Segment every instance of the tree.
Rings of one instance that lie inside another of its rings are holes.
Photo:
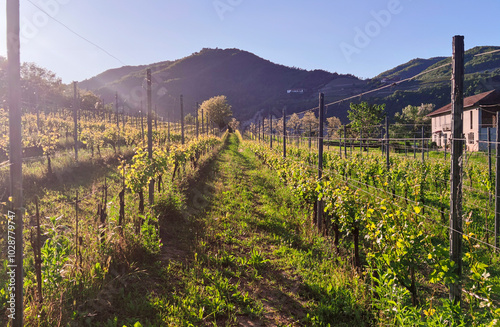
[[[297,114],[295,113],[293,113],[287,123],[287,128],[290,128],[293,132],[296,136],[297,135],[300,129],[301,125],[301,121]]]
[[[335,135],[341,127],[342,125],[340,119],[337,117],[334,116],[332,117],[327,118],[327,127],[328,135],[331,137]]]
[[[35,104],[37,97],[39,101],[50,99],[53,102],[59,103],[64,102],[64,86],[61,79],[56,74],[49,70],[38,66],[34,63],[23,63],[21,66],[21,85],[23,98],[28,100],[30,103]]]
[[[229,123],[228,125],[232,132],[236,131],[239,127],[240,126],[240,122],[236,120],[237,119],[233,117]]]
[[[370,105],[366,102],[362,102],[359,104],[350,103],[350,110],[348,110],[348,117],[350,121],[351,130],[356,133],[362,133],[367,136],[373,136],[379,129],[374,125],[379,125],[386,116],[385,109],[385,104],[378,105],[376,104]]]
[[[190,125],[194,125],[195,123],[195,117],[190,113],[188,113],[184,118],[185,124]]]
[[[205,116],[211,124],[216,124],[220,129],[224,128],[229,122],[229,118],[232,114],[231,106],[227,102],[227,96],[221,95],[210,98],[202,103],[199,109],[199,116],[201,122],[201,110],[203,110]]]
[[[84,91],[80,96],[80,108],[82,111],[91,112],[95,112],[98,107],[99,109],[99,105],[101,101],[101,100],[98,96],[93,93],[89,91]]]
[[[318,119],[312,111],[307,111],[309,112],[306,112],[301,120],[301,125],[303,130],[310,136],[312,136],[316,131],[319,125],[319,121]]]
[[[396,113],[394,117],[396,122],[393,128],[394,131],[397,135],[397,137],[402,137],[413,136],[416,132],[420,131],[422,126],[430,123],[431,119],[426,115],[434,110],[435,106],[434,104],[422,104],[419,106],[413,106],[409,105],[402,109],[402,113]]]

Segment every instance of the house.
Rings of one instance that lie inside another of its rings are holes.
[[[303,94],[305,91],[304,89],[300,88],[294,88],[296,89],[291,89],[287,90],[287,92],[288,94],[295,93]]]
[[[465,98],[464,99],[463,124],[463,131],[467,146],[467,151],[482,151],[487,149],[487,139],[488,127],[491,135],[491,140],[495,141],[496,125],[497,127],[496,114],[500,109],[500,90],[493,90]],[[432,130],[432,141],[441,147],[448,145],[452,134],[451,115],[451,103],[438,109],[427,115],[431,118]]]

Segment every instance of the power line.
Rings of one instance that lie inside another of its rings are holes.
[[[451,65],[451,63],[447,63],[434,68],[429,70],[426,70],[413,76],[394,83],[386,85],[383,86],[372,90],[366,91],[356,95],[352,96],[339,100],[326,104],[325,103],[325,107],[331,106],[332,105],[339,104],[345,101],[361,97],[365,95],[398,85],[405,82],[410,81],[420,76],[439,69],[447,66]],[[308,109],[294,114],[301,114],[310,111],[315,110],[320,108],[318,107],[313,107],[315,108]],[[293,115],[291,114],[286,117]],[[324,109],[327,110],[328,108]]]
[[[73,30],[68,26],[55,18],[48,13],[43,9],[34,3],[30,0],[26,0],[30,3],[35,7],[44,13],[50,18],[61,25],[62,26],[72,33],[85,41],[90,44],[102,51],[111,57],[119,62],[123,65],[127,65],[125,63],[115,56],[100,46],[86,38],[80,34]]]

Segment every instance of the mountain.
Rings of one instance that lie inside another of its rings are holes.
[[[115,101],[115,93],[118,92],[120,101],[125,104],[126,111],[133,112],[140,110],[141,104],[145,107],[145,85],[146,69],[152,69],[153,91],[153,102],[157,106],[159,115],[179,119],[179,96],[183,94],[185,113],[194,112],[195,104],[217,95],[226,95],[236,118],[245,121],[273,110],[276,116],[280,115],[283,106],[287,106],[288,112],[298,112],[317,106],[319,92],[324,92],[327,104],[386,86],[386,88],[358,97],[328,107],[328,116],[334,115],[347,122],[347,111],[351,102],[367,101],[371,103],[385,103],[389,117],[408,105],[419,105],[423,103],[433,103],[438,108],[450,102],[451,57],[436,57],[428,59],[417,58],[384,72],[369,80],[362,80],[352,75],[341,75],[320,70],[309,71],[293,67],[288,67],[270,62],[249,52],[237,49],[205,49],[179,60],[161,62],[149,65],[127,66],[106,71],[79,84],[81,88],[91,90],[103,98],[107,103]],[[494,46],[484,46],[467,50],[465,56],[465,92],[466,96],[483,92],[495,88],[500,90],[500,52],[488,53],[500,49]],[[433,70],[414,79],[401,83],[396,83],[422,73],[427,70]]]
[[[428,59],[426,63],[420,65],[419,69],[415,69],[412,73],[417,74],[421,73],[425,70],[429,70],[429,72],[421,75],[414,80],[400,84],[385,92],[377,92],[372,95],[371,101],[386,104],[389,117],[403,108],[408,105],[418,105],[422,103],[433,103],[438,108],[448,104],[451,100],[451,76],[452,72],[451,63],[451,57],[447,57],[440,60],[435,60],[439,58]],[[481,93],[489,90],[500,89],[500,52],[493,52],[500,50],[499,46],[478,46],[466,51],[464,56],[465,62],[464,95],[469,96]],[[379,87],[383,85],[382,81],[380,77],[389,76],[402,79],[410,77],[404,74],[404,67],[411,67],[415,62],[411,61],[395,68],[401,68],[394,71],[395,75],[391,76],[392,69],[379,75],[379,78],[374,78],[370,83],[372,87]],[[436,61],[431,65],[427,65],[433,61]]]
[[[252,118],[257,111],[275,109],[279,112],[285,105],[292,111],[312,105],[311,97],[317,98],[318,91],[333,81],[342,79],[358,83],[359,79],[350,75],[341,75],[320,70],[308,71],[276,64],[248,52],[236,49],[205,49],[179,60],[162,62],[151,65],[124,67],[107,71],[92,78],[79,83],[80,88],[90,90],[101,96],[108,103],[114,101],[115,92],[119,93],[119,98],[127,104],[128,110],[138,111],[142,101],[145,106],[145,85],[146,69],[152,69],[153,91],[153,102],[157,105],[160,116],[178,117],[179,107],[179,95],[183,95],[185,112],[193,112],[196,104],[216,95],[226,95],[235,115],[238,119],[245,120]]]

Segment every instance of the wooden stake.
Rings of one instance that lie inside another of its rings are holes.
[[[75,161],[78,161],[78,97],[77,82],[73,82],[74,96],[73,107],[74,131],[74,143],[75,157]]]
[[[197,101],[196,106],[196,113],[195,117],[196,131],[196,137],[198,140],[199,136],[199,121],[198,116],[199,104]]]
[[[43,302],[42,286],[41,265],[42,261],[41,256],[41,237],[40,224],[39,201],[37,197],[35,201],[36,211],[36,240],[35,247],[36,249],[34,254],[35,258],[35,267],[37,283],[38,299],[39,303]]]
[[[323,163],[323,144],[324,122],[324,94],[320,92],[319,97],[319,122],[318,145],[318,181],[321,181],[322,177]],[[317,201],[317,226],[320,232],[323,228],[323,201]]]
[[[270,132],[269,130],[270,142],[270,149],[272,149],[273,145],[273,136],[272,119],[272,114],[270,111],[269,116],[269,124]]]
[[[12,221],[15,225],[14,235],[15,247],[15,256],[13,261],[9,256],[9,265],[6,267],[14,271],[15,287],[14,296],[15,312],[10,312],[15,319],[11,320],[13,327],[20,327],[24,325],[23,270],[23,208],[22,173],[22,154],[21,97],[20,74],[20,19],[19,0],[7,0],[7,55],[8,59],[7,63],[7,67],[9,122],[9,132],[10,146],[9,150],[10,168],[10,194],[13,200],[12,206],[12,210],[9,214],[9,222]]]
[[[449,294],[450,301],[457,303],[461,301],[461,293],[462,289],[461,284],[462,262],[462,170],[461,163],[463,159],[463,123],[462,119],[463,107],[464,65],[464,36],[454,36],[453,41],[452,76],[452,123],[453,127],[452,142],[451,186],[450,211],[450,260],[454,262],[453,272],[458,276],[458,280],[451,284]]]
[[[180,95],[180,106],[181,124],[181,144],[184,144],[185,142],[184,125],[184,117],[183,100],[183,95]]]
[[[495,193],[495,226],[494,224],[495,232],[495,236],[494,244],[497,249],[494,251],[498,252],[498,248],[500,244],[500,198],[499,200],[500,194],[500,126],[499,121],[500,117],[500,113],[497,111],[496,122],[497,120],[496,137],[496,170]]]
[[[147,69],[147,97],[148,115],[147,120],[148,128],[148,157],[151,161],[153,158],[153,147],[152,124],[152,94],[151,85],[152,87],[151,69]],[[154,205],[154,178],[152,178],[149,184],[149,201],[150,205]]]
[[[286,126],[286,107],[284,107],[283,110],[283,158],[286,158],[286,139],[287,135]]]

